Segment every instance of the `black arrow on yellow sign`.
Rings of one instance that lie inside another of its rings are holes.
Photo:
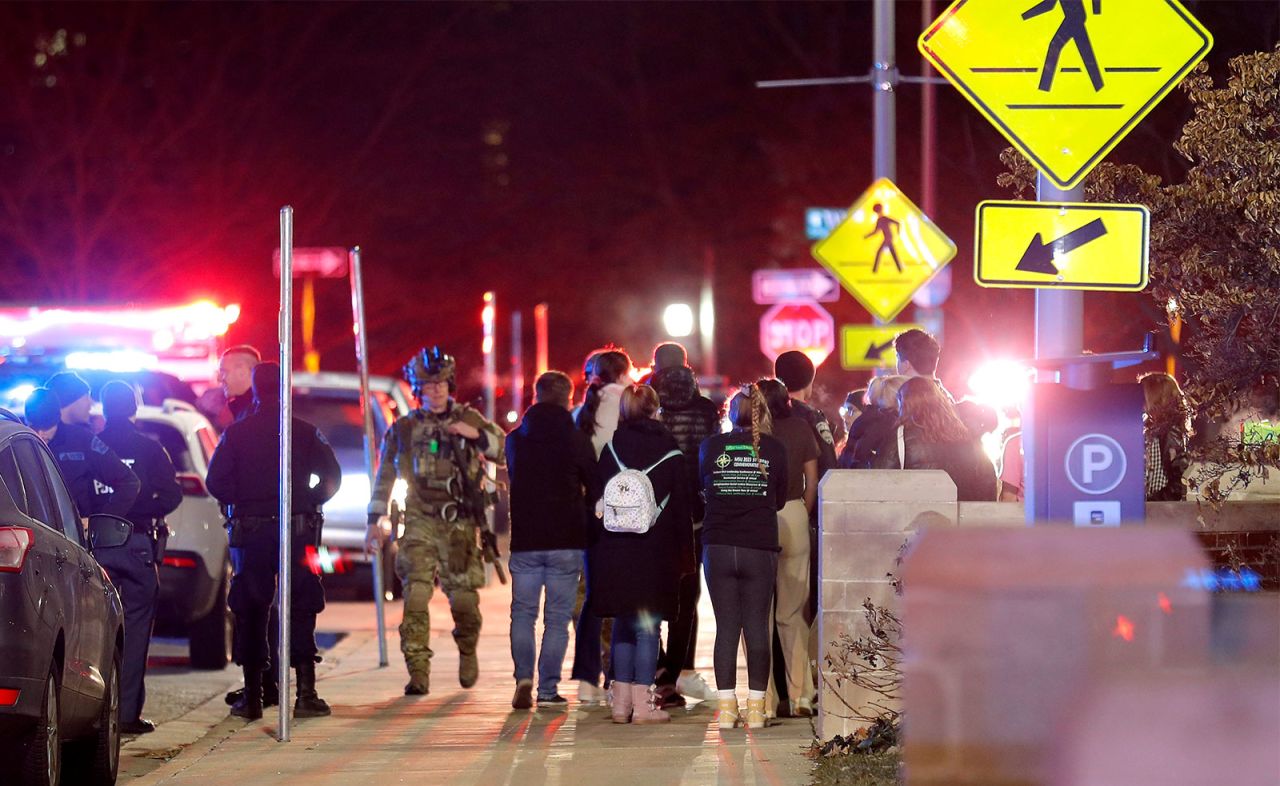
[[[1024,272],[1057,275],[1060,271],[1054,264],[1055,255],[1064,255],[1107,234],[1107,230],[1101,218],[1096,219],[1048,243],[1043,242],[1041,233],[1037,233],[1031,241],[1015,269]]]
[[[893,346],[894,339],[891,339],[878,346],[873,340],[866,353],[865,359],[873,361],[881,361],[883,352]]]

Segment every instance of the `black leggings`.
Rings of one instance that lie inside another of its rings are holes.
[[[703,554],[704,570],[717,626],[714,650],[714,668],[717,690],[736,689],[737,658],[739,639],[745,637],[749,690],[765,691],[768,685],[771,653],[769,621],[777,570],[778,555],[776,551],[713,544],[705,547]]]

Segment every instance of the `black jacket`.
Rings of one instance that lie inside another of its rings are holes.
[[[868,469],[873,467],[878,453],[889,440],[896,440],[896,411],[881,409],[877,407],[869,407],[852,422],[846,443],[837,461],[838,469]]]
[[[703,440],[721,431],[719,408],[699,391],[692,369],[681,366],[664,369],[653,374],[649,383],[658,393],[661,405],[660,419],[675,439],[679,448],[684,454],[690,488],[699,488],[698,451]],[[695,521],[701,521],[704,515],[701,497],[695,493],[692,500],[692,516]]]
[[[946,471],[957,487],[958,501],[997,501],[997,479],[994,466],[977,439],[968,439],[957,442],[945,443],[927,441],[921,430],[913,425],[907,425],[904,430],[905,466],[899,466],[896,426],[875,460],[875,469],[940,469]]]
[[[601,494],[601,483],[590,438],[575,426],[569,411],[559,406],[539,402],[527,410],[519,427],[506,436],[506,460],[510,480],[511,552],[568,549],[585,549],[587,541],[587,519],[590,507]]]
[[[680,577],[695,571],[692,521],[689,504],[690,491],[682,462],[673,456],[648,473],[657,502],[670,497],[654,526],[645,534],[617,533],[604,530],[601,520],[592,517],[592,544],[588,552],[588,588],[592,612],[601,618],[647,611],[672,620],[678,610]],[[629,468],[643,470],[677,447],[675,440],[663,424],[652,420],[621,422],[613,435],[612,444],[620,460]],[[598,463],[602,483],[621,471],[607,447]]]
[[[777,513],[787,502],[788,464],[785,447],[779,440],[767,434],[760,435],[758,460],[765,462],[767,477],[760,473],[751,443],[751,433],[738,430],[725,434],[714,435],[703,442],[700,452],[701,488],[706,501],[706,517],[703,524],[702,541],[704,545],[725,545],[779,551]]]
[[[792,415],[800,418],[812,426],[818,439],[820,453],[818,461],[818,476],[820,481],[827,471],[837,467],[837,462],[834,439],[830,424],[825,414],[821,410],[793,398],[791,402],[792,406]]]
[[[92,433],[87,426],[61,423],[48,445],[57,461],[60,470],[81,516],[85,517],[97,513],[111,514],[123,517],[128,513],[140,488],[139,479],[108,445]],[[99,493],[94,481],[108,488]]]
[[[139,431],[135,424],[128,419],[108,421],[99,436],[134,472],[140,484],[140,490],[132,506],[125,517],[137,526],[145,527],[173,512],[182,502],[183,494],[176,477],[176,470],[168,454],[160,444]]]
[[[227,406],[233,417],[235,422],[239,422],[245,419],[254,412],[253,395],[251,390],[237,396],[227,398]]]
[[[274,516],[278,514],[280,469],[279,460],[279,403],[262,403],[253,414],[226,428],[210,462],[206,484],[211,494],[222,504],[231,506],[233,516]],[[323,504],[337,492],[341,482],[341,469],[331,447],[315,426],[299,418],[293,418],[292,471],[293,514],[318,512]],[[308,484],[312,474],[320,480],[313,489]]]

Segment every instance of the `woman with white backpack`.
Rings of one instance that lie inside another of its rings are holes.
[[[648,386],[632,385],[621,393],[619,425],[601,454],[599,466],[605,492],[597,511],[602,516],[592,525],[596,532],[588,552],[588,603],[596,616],[614,618],[612,641],[612,719],[618,723],[659,723],[671,720],[653,686],[659,651],[659,628],[662,620],[672,620],[676,616],[681,575],[695,571],[692,521],[687,471],[673,435],[656,418],[660,403],[656,392]]]

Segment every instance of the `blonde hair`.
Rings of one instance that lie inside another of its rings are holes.
[[[736,427],[745,429],[750,428],[752,439],[752,448],[762,475],[767,478],[768,473],[760,459],[760,435],[772,433],[772,419],[766,398],[756,384],[750,383],[743,386],[729,404],[730,422]]]
[[[659,396],[653,388],[647,385],[632,384],[622,391],[620,405],[620,419],[624,421],[643,420],[652,418],[654,414],[658,412],[660,405]]]
[[[1185,396],[1175,378],[1164,372],[1152,372],[1142,375],[1139,380],[1144,396],[1144,407],[1149,423],[1156,428],[1168,428],[1175,425],[1179,426],[1189,434],[1191,430],[1190,412]]]
[[[871,405],[884,410],[897,410],[897,393],[909,377],[902,375],[875,376],[869,383],[866,394],[866,399]]]

